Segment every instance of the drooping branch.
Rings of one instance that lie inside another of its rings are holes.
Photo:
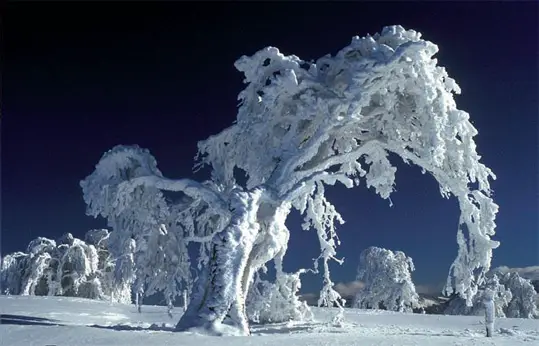
[[[449,192],[458,198],[461,214],[457,236],[457,241],[459,248],[458,254],[450,268],[452,275],[448,276],[448,281],[444,291],[450,294],[454,292],[459,293],[465,298],[468,305],[472,304],[472,300],[477,292],[478,286],[484,282],[487,272],[490,267],[492,255],[492,250],[497,248],[500,243],[489,238],[495,234],[495,216],[499,208],[490,197],[490,187],[487,179],[479,180],[479,190],[469,190],[468,180],[459,180],[450,176],[450,172],[446,171],[427,162],[408,150],[394,146],[386,145],[386,149],[394,152],[404,159],[412,162],[432,174],[439,184],[442,195],[448,197]],[[468,243],[462,231],[462,225],[466,225],[469,237]],[[494,174],[488,170],[491,177],[495,178]],[[453,277],[455,284],[451,283]]]
[[[153,176],[147,176],[137,177],[121,183],[118,188],[123,193],[131,193],[136,188],[140,186],[154,187],[161,190],[176,192],[182,192],[194,199],[203,199],[210,207],[215,209],[222,213],[226,213],[228,209],[226,202],[214,191],[200,183],[190,179],[170,179],[155,175]]]
[[[293,198],[297,190],[318,180],[323,179],[331,174],[326,171],[333,166],[347,164],[345,163],[355,162],[362,156],[370,152],[380,146],[380,141],[376,140],[370,140],[357,148],[352,152],[331,156],[315,166],[305,170],[302,170],[292,173],[292,179],[290,179],[291,183],[283,184],[286,198]]]

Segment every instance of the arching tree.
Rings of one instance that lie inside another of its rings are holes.
[[[224,317],[229,316],[240,334],[249,334],[245,308],[245,297],[255,272],[273,258],[279,275],[289,236],[284,222],[293,207],[305,216],[304,228],[315,228],[320,242],[324,276],[322,301],[331,302],[339,299],[329,275],[328,261],[336,258],[336,223],[343,223],[342,218],[325,196],[325,186],[339,182],[350,188],[358,186],[362,179],[383,198],[388,199],[394,188],[396,169],[389,160],[389,153],[394,153],[408,163],[415,164],[436,178],[443,197],[457,196],[461,212],[457,241],[460,250],[450,270],[447,291],[461,294],[470,304],[490,265],[492,250],[499,244],[489,238],[495,233],[495,215],[498,208],[490,196],[489,178],[495,178],[490,169],[480,163],[473,138],[477,133],[466,112],[457,109],[452,95],[461,91],[433,57],[438,50],[436,45],[422,39],[420,33],[394,25],[373,36],[357,37],[334,56],[326,55],[310,64],[295,56],[285,56],[273,47],[262,49],[250,57],[241,57],[234,66],[245,75],[246,88],[239,94],[240,104],[237,118],[232,126],[199,143],[198,163],[212,168],[211,183],[201,184],[188,179],[171,180],[161,176],[150,153],[119,146],[104,157],[82,185],[91,215],[116,218],[140,200],[133,197],[140,188],[183,192],[197,204],[204,206],[204,216],[217,220],[209,246],[209,259],[194,288],[189,307],[177,325],[177,331],[199,326],[220,334]],[[233,175],[236,169],[244,170],[247,178],[246,185],[239,184]],[[114,164],[99,166],[115,155]],[[128,166],[127,175],[116,174]]]

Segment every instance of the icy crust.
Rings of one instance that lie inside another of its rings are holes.
[[[294,206],[304,212],[307,198],[318,190],[316,183],[332,184],[338,181],[350,188],[359,185],[361,178],[383,198],[388,198],[394,189],[396,169],[388,159],[388,151],[434,175],[439,184],[442,197],[456,196],[462,213],[458,235],[459,252],[451,268],[446,292],[461,294],[470,304],[490,265],[492,250],[500,244],[490,239],[495,232],[495,216],[499,208],[492,199],[489,179],[496,179],[491,170],[481,163],[473,138],[478,132],[469,120],[469,114],[456,108],[453,94],[459,94],[461,89],[433,57],[438,51],[437,45],[422,39],[420,33],[391,25],[375,36],[357,37],[334,56],[326,55],[313,62],[307,62],[294,55],[283,55],[276,47],[268,47],[238,60],[234,66],[245,75],[246,88],[239,94],[240,106],[235,124],[218,134],[199,143],[199,161],[213,167],[212,178],[224,187],[236,184],[233,173],[236,166],[248,173],[247,189],[263,185],[275,191],[279,198],[292,201]]]

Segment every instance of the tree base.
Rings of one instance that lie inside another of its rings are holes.
[[[247,328],[247,330],[231,323],[226,323],[231,320],[226,321],[226,319],[223,323],[219,322],[203,322],[201,320],[197,321],[193,321],[192,323],[183,323],[182,325],[178,324],[176,327],[176,332],[187,332],[210,336],[248,336],[251,334]]]

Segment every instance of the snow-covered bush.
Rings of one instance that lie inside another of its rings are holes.
[[[493,293],[493,298],[495,306],[495,317],[529,318],[535,318],[539,317],[539,313],[537,305],[537,295],[530,281],[520,277],[518,273],[514,272],[510,272],[500,277],[496,274],[492,274],[487,280],[484,286],[481,287],[475,297],[471,307],[466,306],[466,302],[462,298],[454,297],[450,300],[445,311],[446,314],[459,315],[482,315],[484,311],[483,301],[485,296],[485,290],[490,289]]]
[[[190,261],[187,249],[187,242],[182,239],[178,239],[178,235],[173,232],[169,232],[164,223],[160,228],[149,230],[137,243],[137,248],[135,253],[136,269],[136,292],[149,296],[159,292],[163,294],[170,314],[173,307],[173,303],[176,298],[182,296],[184,290],[190,291],[192,284],[192,277],[190,269]]]
[[[511,291],[512,297],[506,308],[506,316],[516,318],[539,318],[539,311],[536,303],[537,295],[533,286],[529,280],[520,277],[518,273],[514,272],[505,274],[500,280],[507,289]]]
[[[114,266],[106,248],[106,240],[109,234],[107,230],[92,230],[86,235],[86,239],[92,239],[93,245],[73,237],[69,232],[56,241],[41,237],[31,241],[27,248],[27,253],[19,252],[7,255],[3,258],[0,273],[0,286],[4,294],[39,295],[56,295],[71,296],[95,299],[104,299],[116,301],[122,301],[110,296],[114,287],[114,283],[109,275]]]
[[[157,292],[163,292],[170,311],[173,302],[185,289],[190,290],[192,283],[191,260],[187,250],[190,242],[199,243],[210,242],[212,234],[219,230],[220,217],[208,203],[195,199],[196,195],[166,197],[162,189],[168,192],[182,191],[177,185],[184,187],[181,182],[163,179],[154,159],[148,151],[135,146],[118,146],[103,155],[94,172],[81,182],[88,215],[104,217],[113,230],[108,240],[108,248],[115,262],[114,281],[119,289],[113,293],[130,299],[133,287],[135,291],[137,306],[143,296],[149,296]],[[200,245],[199,265],[206,263],[210,255],[208,246]],[[194,190],[197,185],[186,187],[188,191]]]
[[[488,295],[492,295],[492,299],[494,303],[494,312],[496,317],[506,317],[506,310],[508,305],[512,298],[512,292],[503,285],[497,275],[493,275],[486,279],[485,283],[478,291],[478,292],[474,298],[472,306],[467,306],[466,301],[460,297],[456,296],[452,297],[448,303],[447,307],[444,312],[445,314],[454,315],[469,315],[480,316],[485,313],[484,301],[488,298]]]
[[[179,238],[202,243],[199,264],[203,264],[193,289],[189,306],[177,325],[177,331],[203,327],[215,334],[225,317],[230,316],[238,334],[250,334],[244,302],[255,273],[270,260],[281,261],[287,250],[289,234],[284,222],[293,208],[304,216],[303,229],[314,229],[319,240],[321,254],[314,267],[322,260],[324,279],[320,302],[325,305],[342,304],[329,275],[329,261],[342,262],[335,253],[339,242],[335,225],[345,222],[325,194],[325,186],[341,183],[350,189],[364,183],[386,200],[394,190],[396,169],[390,161],[389,152],[431,174],[437,181],[443,197],[456,196],[461,212],[457,235],[458,255],[450,269],[446,292],[460,294],[470,305],[490,266],[492,250],[500,244],[490,239],[495,233],[495,217],[498,207],[491,198],[490,180],[496,177],[480,160],[473,137],[478,133],[466,112],[458,110],[452,95],[460,93],[460,88],[433,56],[439,51],[436,45],[421,38],[421,33],[391,25],[373,36],[356,37],[334,56],[324,55],[311,64],[293,55],[286,56],[273,46],[236,60],[235,67],[244,74],[245,89],[239,93],[240,104],[237,117],[230,127],[198,143],[197,166],[211,167],[211,180],[201,183],[188,179],[169,179],[163,176],[149,152],[136,146],[117,146],[103,156],[92,173],[81,184],[89,215],[102,217],[125,239],[135,239],[164,222],[171,207],[180,205],[164,198],[165,193],[182,193],[186,199],[180,208],[184,217],[174,221],[182,227],[167,227],[168,232],[178,232]],[[243,170],[247,179],[243,184],[234,176],[238,169]],[[130,248],[126,242],[119,242],[123,252]]]
[[[15,252],[15,253],[6,255],[2,259],[0,270],[0,294],[17,295],[21,293],[21,285],[22,279],[25,275],[26,267],[29,256],[28,254],[21,252]]]
[[[20,288],[20,295],[26,295],[43,294],[49,291],[46,289],[46,277],[50,276],[49,266],[55,262],[51,255],[56,249],[56,242],[52,240],[43,237],[39,237],[30,242],[27,248],[28,257],[25,264],[21,277]]]
[[[275,283],[260,279],[259,273],[255,274],[255,279],[249,291],[246,301],[246,309],[249,320],[258,323],[273,323],[284,322],[293,320],[300,321],[304,321],[312,319],[312,313],[306,303],[299,300],[298,293],[301,287],[300,275],[302,271],[290,274],[283,273],[277,276]]]
[[[359,308],[383,308],[394,311],[409,312],[419,306],[419,297],[415,290],[415,286],[412,281],[411,272],[415,270],[412,259],[400,251],[392,252],[391,250],[375,247],[370,247],[361,252],[357,278],[364,283],[364,287],[360,289],[355,299],[353,306]]]

